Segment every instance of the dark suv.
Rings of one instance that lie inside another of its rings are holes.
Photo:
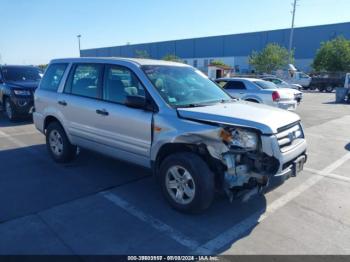
[[[34,106],[33,99],[33,95],[36,88],[37,88],[42,76],[42,72],[39,68],[31,66],[12,66],[6,65],[4,66],[0,66],[0,103],[7,116],[10,120],[14,120],[20,117],[28,116],[32,113]]]

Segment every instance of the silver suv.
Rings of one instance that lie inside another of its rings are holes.
[[[198,70],[184,64],[153,60],[114,58],[79,58],[52,60],[35,94],[35,104],[34,121],[36,128],[46,135],[47,150],[56,162],[70,162],[77,154],[77,147],[89,149],[123,160],[152,169],[159,182],[165,197],[172,206],[178,210],[186,212],[198,212],[209,207],[217,191],[225,192],[230,199],[238,197],[244,200],[255,194],[264,192],[272,178],[279,177],[283,180],[296,175],[301,171],[306,160],[306,143],[300,119],[296,114],[268,106],[232,99],[227,93]]]

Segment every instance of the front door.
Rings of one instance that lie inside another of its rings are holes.
[[[153,112],[147,111],[143,109],[130,108],[125,105],[126,96],[141,96],[145,97],[145,90],[141,83],[133,72],[129,69],[125,67],[114,65],[106,65],[104,72],[104,79],[102,99],[98,109],[101,114],[97,116],[96,123],[99,129],[102,143],[105,145],[107,150],[112,147],[115,155],[119,158],[135,162],[148,167],[150,163],[149,159],[152,139],[152,118]]]

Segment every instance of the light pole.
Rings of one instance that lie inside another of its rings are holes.
[[[295,21],[295,17],[297,4],[298,0],[294,0],[293,6],[292,17],[292,23],[290,32],[289,47],[288,52],[289,50],[289,62],[291,63],[292,50],[293,44],[294,31]]]
[[[81,35],[79,35],[81,34],[77,35],[78,40],[79,54],[79,58],[81,54]]]

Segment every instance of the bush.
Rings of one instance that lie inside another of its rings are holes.
[[[270,74],[277,70],[282,69],[288,65],[288,63],[294,63],[294,52],[290,55],[287,49],[275,43],[268,44],[261,52],[253,51],[249,58],[249,64],[254,67],[256,72],[262,73],[266,73]]]

